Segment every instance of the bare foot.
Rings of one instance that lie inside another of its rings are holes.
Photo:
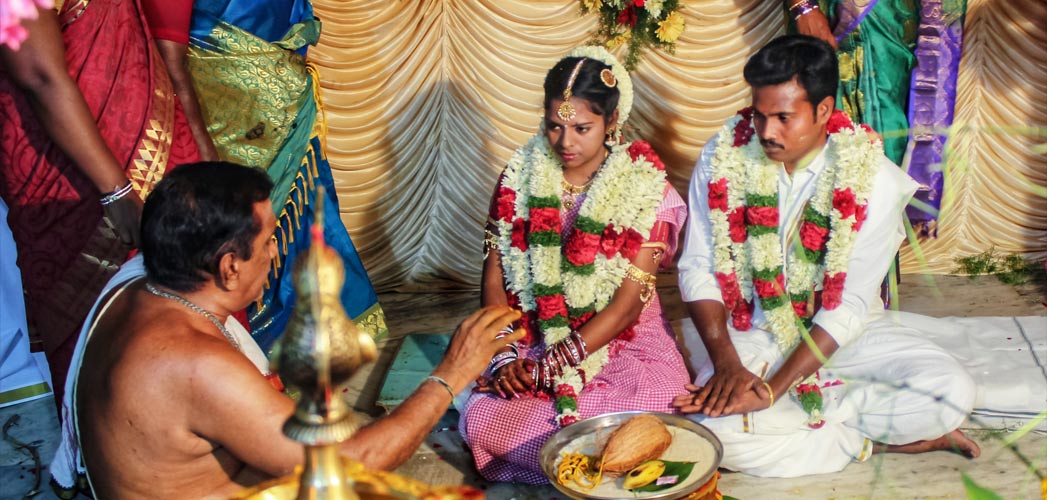
[[[961,454],[969,458],[977,458],[980,454],[980,448],[977,443],[968,437],[961,430],[957,429],[936,439],[919,441],[902,445],[885,445],[878,442],[874,448],[874,453],[897,453],[914,454],[942,450],[953,451]]]

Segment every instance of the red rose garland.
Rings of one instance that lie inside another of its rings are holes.
[[[854,240],[853,234],[859,230],[866,216],[868,193],[882,154],[877,154],[880,144],[869,140],[867,127],[856,127],[844,113],[835,110],[827,126],[831,159],[819,179],[815,194],[804,211],[799,226],[799,237],[802,250],[781,254],[780,249],[777,180],[778,164],[767,159],[755,136],[751,123],[753,111],[747,107],[722,128],[712,164],[713,174],[708,184],[708,203],[713,228],[715,274],[734,327],[739,330],[751,329],[754,300],[758,297],[767,321],[765,327],[776,335],[783,350],[791,349],[799,339],[800,333],[810,327],[816,308],[812,302],[814,286],[822,285],[821,307],[831,311],[841,304],[848,263]],[[786,257],[789,261],[789,276],[784,275]]]
[[[511,160],[497,193],[497,224],[501,230],[499,240],[504,274],[509,284],[510,303],[518,304],[527,314],[528,321],[542,333],[546,346],[553,345],[593,317],[610,299],[618,285],[608,288],[603,284],[611,282],[621,284],[625,267],[609,263],[632,260],[654,224],[654,217],[665,187],[664,165],[646,142],[636,142],[629,146],[615,146],[593,183],[567,240],[561,241],[561,209],[558,191],[562,173],[544,137],[537,136]],[[578,367],[568,367],[562,375],[554,377],[554,395],[560,425],[567,425],[578,420],[577,396],[587,382],[587,373],[598,373],[609,357],[606,346],[589,355]],[[628,221],[612,209],[616,206],[628,203],[631,207],[642,206]],[[631,327],[619,334],[618,339],[626,341],[632,337]],[[622,275],[609,280],[607,274],[616,272]],[[608,216],[613,217],[618,224],[609,223]]]

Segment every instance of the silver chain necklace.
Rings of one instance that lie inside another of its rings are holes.
[[[145,286],[148,291],[153,294],[161,297],[173,300],[204,316],[214,324],[236,350],[240,351],[240,343],[216,316],[201,307],[178,295],[160,290],[155,287],[150,283],[147,282]]]

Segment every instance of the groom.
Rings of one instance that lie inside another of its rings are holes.
[[[912,453],[954,448],[971,457],[979,455],[979,446],[957,429],[973,406],[975,391],[972,379],[952,356],[903,326],[884,319],[878,288],[904,237],[902,212],[917,185],[883,155],[881,143],[833,108],[839,77],[836,55],[827,42],[795,34],[773,40],[748,60],[743,73],[752,90],[752,106],[733,118],[706,145],[694,171],[689,190],[690,213],[684,250],[679,263],[681,292],[696,330],[684,333],[699,374],[689,393],[677,397],[673,405],[713,430],[724,444],[724,467],[760,476],[785,477],[834,472],[879,451]]]

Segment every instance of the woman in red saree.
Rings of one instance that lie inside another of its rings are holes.
[[[135,242],[142,199],[171,166],[200,159],[166,72],[142,18],[137,1],[101,0],[71,0],[51,11],[41,11],[38,20],[25,24],[30,36],[17,52],[0,48],[0,58],[6,71],[0,73],[0,195],[10,207],[9,223],[15,239],[26,296],[27,319],[35,350],[46,352],[59,401],[72,348],[85,316],[104,284],[124,261]],[[129,194],[103,208],[101,197],[130,183]]]

